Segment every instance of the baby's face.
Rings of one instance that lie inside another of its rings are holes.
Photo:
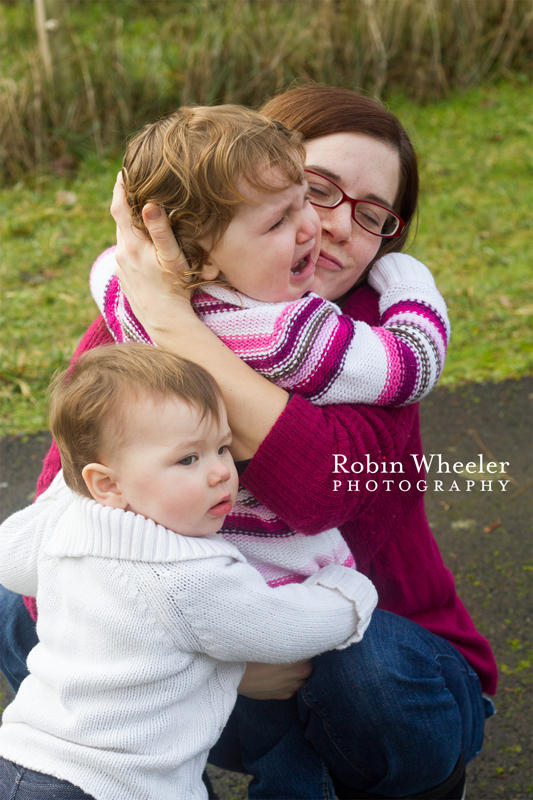
[[[135,400],[127,415],[127,443],[114,454],[112,459],[118,485],[128,502],[127,509],[142,515],[184,536],[199,537],[217,532],[235,503],[238,486],[237,472],[228,447],[232,440],[225,409],[221,406],[219,426],[209,415],[201,420],[199,412],[176,397],[161,399],[146,397]]]
[[[224,277],[235,289],[255,299],[267,302],[283,302],[297,300],[310,289],[314,279],[315,263],[320,251],[320,224],[318,215],[307,199],[307,184],[296,184],[271,192],[259,191],[243,181],[237,187],[249,201],[240,204],[222,239],[209,254],[204,263],[203,277],[212,281],[219,275]],[[263,177],[273,186],[282,185],[281,176],[274,170],[269,170]]]

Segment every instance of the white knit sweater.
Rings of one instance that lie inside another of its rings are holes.
[[[233,707],[246,660],[279,663],[310,657],[328,649],[345,647],[361,639],[377,600],[375,588],[365,576],[340,566],[328,566],[300,585],[291,584],[273,590],[233,546],[217,535],[200,538],[183,537],[133,513],[102,506],[67,490],[60,474],[38,502],[10,517],[0,528],[0,582],[14,592],[37,596],[39,643],[27,658],[30,674],[4,713],[0,736],[0,755],[16,763],[73,783],[98,800],[191,800],[208,797],[201,779],[209,748],[216,742]]]

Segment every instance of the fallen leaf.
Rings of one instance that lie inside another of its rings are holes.
[[[57,159],[53,160],[50,164],[51,169],[59,176],[68,175],[75,175],[75,161],[73,157],[69,154],[64,156]]]
[[[31,397],[31,391],[29,386],[24,380],[20,379],[16,379],[16,381],[18,385],[23,396],[27,397]]]
[[[476,521],[471,519],[465,519],[463,520],[458,520],[451,522],[451,526],[453,530],[466,530],[476,525]]]
[[[25,271],[19,271],[19,278],[25,283],[32,285],[37,285],[44,282],[45,278],[40,274],[36,274]]]
[[[71,206],[76,203],[78,198],[76,193],[69,191],[57,191],[55,197],[57,205],[62,205]]]

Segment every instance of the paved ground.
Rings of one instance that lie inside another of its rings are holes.
[[[495,384],[479,384],[454,393],[439,388],[423,404],[423,433],[426,456],[439,453],[446,462],[478,462],[480,452],[484,461],[509,462],[506,475],[469,475],[474,482],[470,492],[466,491],[466,476],[437,474],[434,461],[429,476],[427,498],[428,515],[447,564],[454,572],[460,594],[481,630],[492,642],[500,669],[500,686],[496,701],[499,713],[488,722],[484,750],[468,769],[468,800],[486,800],[493,798],[520,800],[531,797],[532,787],[531,621],[533,614],[531,599],[532,555],[531,520],[531,403],[533,387],[528,380]],[[23,438],[16,437],[2,441],[2,473],[1,478],[2,518],[29,501],[48,441],[46,434]],[[239,800],[246,797],[246,778],[211,769],[214,785],[222,800]],[[10,699],[4,683],[4,693],[0,684],[0,707]],[[434,480],[443,480],[442,491],[435,491]],[[504,493],[497,480],[510,480]],[[480,481],[492,479],[491,490]],[[459,491],[454,491],[452,482],[455,477]]]

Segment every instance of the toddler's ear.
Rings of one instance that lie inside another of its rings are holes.
[[[82,476],[94,500],[106,506],[126,509],[129,503],[122,493],[117,482],[113,469],[97,463],[90,463],[83,468],[82,472]]]
[[[203,260],[202,267],[202,276],[203,280],[208,281],[214,281],[220,275],[220,271],[213,263],[207,255]]]

